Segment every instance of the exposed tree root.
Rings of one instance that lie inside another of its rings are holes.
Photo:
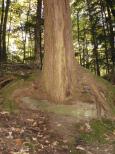
[[[95,106],[96,104],[97,112],[97,116],[98,118],[105,117],[111,117],[111,109],[107,101],[106,95],[107,91],[106,86],[103,86],[105,85],[99,83],[91,73],[88,73],[88,71],[84,69],[79,66],[78,71],[79,69],[79,76],[77,76],[77,80],[78,84],[76,84],[76,91],[75,91],[73,96],[68,100],[68,99],[63,102],[65,104],[73,104],[82,102],[87,103],[93,103]],[[50,98],[45,91],[44,84],[42,79],[40,75],[38,78],[39,79],[32,82],[31,86],[28,87],[24,89],[18,89],[13,93],[12,97],[17,103],[21,102],[20,98],[27,96],[35,98],[41,100],[49,100],[51,103]],[[88,101],[86,98],[86,94],[88,94]],[[77,72],[76,74],[78,74]]]

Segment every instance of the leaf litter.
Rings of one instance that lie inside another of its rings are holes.
[[[20,113],[11,113],[3,111],[0,112],[0,154],[54,154],[62,154],[66,153],[65,154],[69,153],[69,149],[65,149],[63,148],[65,144],[60,136],[56,136],[56,138],[52,137],[53,135],[49,131],[50,129],[48,123],[48,116],[47,114],[40,111],[26,110],[22,110],[18,112]]]

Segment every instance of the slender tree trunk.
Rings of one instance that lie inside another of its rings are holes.
[[[105,38],[104,41],[105,53],[106,61],[107,73],[109,73],[109,60],[108,57],[109,59],[108,52],[107,39],[107,33],[105,28],[106,26],[104,17],[103,12],[104,14],[104,6],[102,5],[104,5],[102,0],[100,0],[100,6],[102,19],[102,23],[103,33]]]
[[[10,15],[9,24],[8,36],[7,47],[7,54],[9,51],[9,47],[10,39],[11,27],[12,18],[11,17],[12,13],[11,15],[11,11],[10,10],[10,14],[9,17]]]
[[[93,47],[94,45],[93,49],[93,53],[95,57],[94,66],[96,69],[96,73],[99,77],[100,75],[100,71],[99,60],[98,45],[96,37],[96,30],[95,23],[93,23],[93,18],[91,14],[90,5],[90,1],[88,0],[86,0],[88,11],[89,17],[91,28],[92,41]]]
[[[23,40],[23,63],[25,63],[26,57],[26,33]]]
[[[42,0],[37,0],[37,8],[36,17],[35,32],[35,63],[38,65],[40,65],[40,69],[42,69],[42,59],[41,44],[41,12],[42,4]]]
[[[23,64],[25,61],[26,54],[25,56],[26,50],[26,35],[24,31],[24,25],[21,24],[21,23],[20,21],[21,28],[22,41],[23,45]]]
[[[33,43],[32,39],[31,28],[29,28],[29,34],[30,44],[32,45],[29,46],[30,50],[29,49],[30,53],[29,51],[29,57],[30,57],[34,56],[33,49]]]
[[[80,31],[79,18],[79,12],[77,12],[77,36],[78,46],[78,50],[80,57],[80,65],[82,65],[81,55],[80,48]]]
[[[86,48],[86,68],[89,69],[89,58],[88,45],[88,41],[86,36],[86,42],[85,46],[86,44],[85,50]]]
[[[105,5],[105,9],[103,6],[104,12],[103,10],[105,21],[105,28],[107,35],[107,41],[109,45],[108,48],[109,50],[108,55],[108,59],[111,59],[112,62],[112,56],[111,47],[112,49],[111,44],[111,35],[110,28],[108,20],[108,15],[106,14],[107,10],[106,3]],[[111,71],[111,67],[109,67],[109,73]],[[103,1],[102,0],[102,2],[103,2]]]
[[[5,14],[4,18],[3,31],[2,40],[3,38],[3,52],[2,59],[3,61],[7,61],[7,55],[6,51],[7,53],[6,48],[6,31],[7,23],[9,8],[10,4],[10,0],[7,0],[6,3]]]
[[[72,44],[71,25],[70,15],[69,0],[46,0],[44,1],[45,9],[45,52],[43,70],[43,76],[46,92],[51,101],[58,102],[62,102],[71,97],[73,92],[75,83],[74,74],[74,66],[75,68],[74,61],[75,63],[73,48]]]
[[[3,30],[3,26],[4,12],[4,0],[2,0],[2,8],[1,17],[0,30],[0,63],[2,61],[2,57],[3,49],[3,43],[1,42],[3,42],[2,38]]]
[[[93,51],[94,51],[95,59],[96,59],[96,73],[98,76],[100,76],[100,66],[99,66],[99,54],[98,54],[98,45],[97,42],[95,42]],[[93,37],[95,37],[94,35]],[[95,35],[95,34],[94,34]]]
[[[113,0],[105,0],[107,4],[111,10],[111,12],[115,19],[115,1]]]
[[[23,63],[25,63],[26,55],[26,50],[27,36],[27,31],[28,33],[27,28],[25,25],[25,31],[24,42],[24,46],[23,59]],[[28,23],[30,13],[31,5],[31,0],[29,1],[29,5],[27,13],[27,17],[26,22]]]
[[[111,51],[111,55],[112,59],[111,57],[113,63],[113,67],[112,70],[114,73],[115,69],[115,51],[114,38],[114,33],[112,23],[111,15],[110,10],[108,5],[107,5],[108,19],[109,26],[110,34],[110,41]]]
[[[82,53],[83,51],[82,62],[82,66],[85,67],[85,28],[84,30],[83,43],[83,48]]]
[[[84,49],[83,55],[84,67],[88,68],[89,62],[88,50],[87,45],[87,38],[86,34],[87,36],[85,26],[84,28],[83,32],[84,31],[83,44],[83,51]]]

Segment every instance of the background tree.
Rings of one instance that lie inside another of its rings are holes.
[[[72,17],[73,31],[74,49],[76,53],[76,57],[80,62],[81,65],[91,70],[96,73],[95,74],[103,76],[109,73],[109,74],[113,72],[115,67],[114,61],[115,59],[114,55],[115,55],[114,43],[114,38],[115,34],[114,29],[114,17],[110,7],[107,2],[108,1],[102,0],[96,0],[90,1],[80,0],[79,2],[75,0],[72,4]],[[78,35],[76,34],[79,34],[79,42],[78,39]],[[84,32],[85,34],[86,37],[84,37]],[[83,51],[84,47],[85,45],[85,51],[84,49]],[[114,4],[112,4],[113,8]],[[85,38],[85,42],[83,38]],[[84,62],[86,62],[85,66]],[[77,45],[80,44],[79,46]]]
[[[35,32],[35,59],[37,66],[38,64],[41,70],[42,68],[42,52],[41,49],[42,51],[41,46],[41,30],[42,26],[41,28],[42,24],[41,22],[42,22],[41,16],[42,4],[42,0],[37,0],[37,6],[36,17]]]
[[[0,57],[1,61],[6,61],[7,60],[6,45],[6,29],[7,25],[8,13],[10,4],[10,0],[5,1],[3,0],[2,3],[2,7],[1,20],[1,24],[0,29],[1,27],[0,34],[0,38],[1,36],[0,42],[1,46],[0,44],[0,52],[1,54],[0,55],[1,59]]]
[[[71,7],[72,15],[71,13],[72,23],[73,40],[75,55],[76,59],[79,61],[80,65],[89,69],[96,74],[101,76],[105,76],[109,74],[114,74],[115,64],[115,51],[114,40],[115,34],[114,13],[114,2],[106,0],[94,0],[90,1],[80,0],[75,0],[70,3]],[[23,63],[27,64],[28,63],[38,64],[40,69],[43,64],[44,42],[44,22],[43,5],[41,0],[11,0],[10,4],[6,5],[9,0],[1,0],[0,11],[0,53],[1,61],[5,61],[3,60],[7,58],[7,62]],[[7,19],[6,28],[4,21],[5,17]],[[4,35],[3,33],[4,30]],[[4,48],[3,46],[4,43]]]

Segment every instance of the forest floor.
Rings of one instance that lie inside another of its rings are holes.
[[[74,118],[68,116],[56,115],[58,114],[44,112],[37,109],[33,110],[28,108],[18,108],[18,110],[14,112],[8,112],[1,110],[0,113],[0,154],[70,154],[68,153],[77,154],[114,154],[115,150],[115,122],[108,120],[98,121],[100,120],[94,120],[89,122],[87,121],[75,122]]]
[[[14,87],[20,84],[20,78],[19,80],[9,83],[3,88],[1,89],[0,94],[0,154],[72,154],[115,154],[115,121],[110,119],[104,119],[100,120],[88,119],[84,119],[84,117],[80,119],[80,116],[76,115],[76,110],[74,110],[78,107],[74,105],[72,106],[56,105],[50,104],[44,100],[44,106],[42,101],[33,99],[29,97],[22,97],[19,104],[15,104],[10,98],[12,93],[11,91],[15,89]],[[21,85],[23,85],[23,81],[21,81]]]

